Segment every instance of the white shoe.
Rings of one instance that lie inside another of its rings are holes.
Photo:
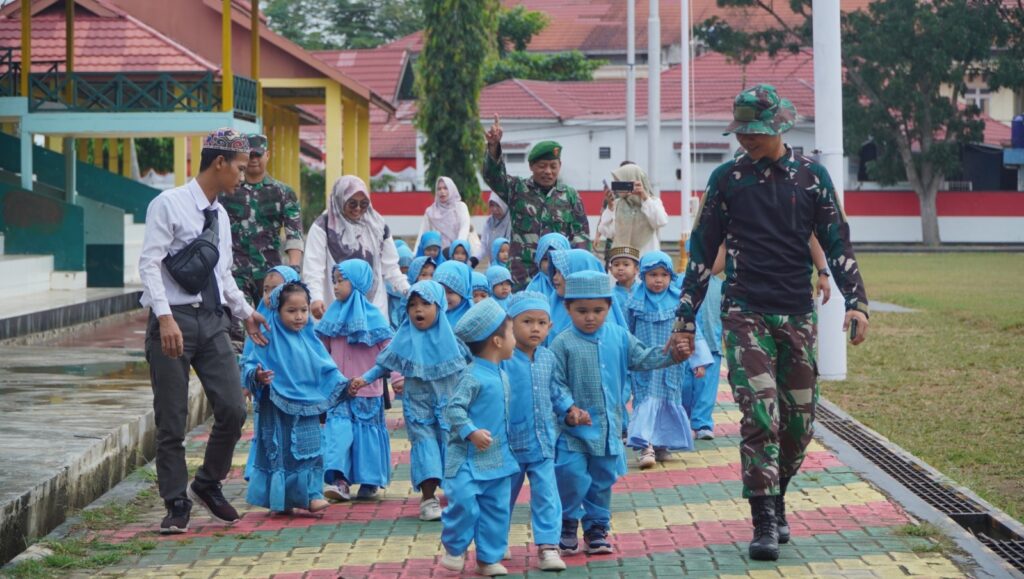
[[[459,572],[463,571],[465,563],[465,555],[452,555],[446,551],[441,560],[441,565],[447,569],[452,571]]]
[[[506,567],[500,563],[482,564],[477,564],[477,573],[486,576],[500,576],[507,575],[508,571]]]
[[[638,452],[638,463],[640,469],[648,469],[656,465],[656,459],[654,449],[649,447]]]
[[[539,556],[538,569],[545,571],[564,571],[567,567],[561,557],[557,547],[548,547],[539,551]]]
[[[708,441],[716,439],[713,430],[709,428],[703,428],[698,430],[696,434],[699,440],[706,440]]]
[[[420,506],[420,520],[425,521],[436,521],[441,519],[442,515],[442,511],[439,500],[436,498],[432,498],[421,501]]]
[[[346,482],[342,481],[334,485],[325,485],[323,492],[324,497],[329,500],[338,501],[342,502],[351,500],[351,495],[349,486]]]

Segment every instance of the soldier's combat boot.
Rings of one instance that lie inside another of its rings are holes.
[[[775,517],[777,522],[778,532],[778,540],[779,544],[784,544],[789,543],[791,535],[790,528],[786,519],[785,506],[785,496],[788,485],[790,481],[790,477],[780,477],[780,490],[779,495],[775,497]]]
[[[779,543],[778,528],[775,513],[775,496],[761,496],[749,498],[753,522],[754,534],[749,546],[749,555],[753,560],[774,561],[779,558]]]

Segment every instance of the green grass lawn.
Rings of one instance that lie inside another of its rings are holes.
[[[870,300],[894,303],[919,310],[915,313],[873,313],[868,341],[858,347],[850,347],[848,381],[822,384],[822,394],[874,429],[1018,519],[1024,519],[1024,254],[866,254],[858,256]]]

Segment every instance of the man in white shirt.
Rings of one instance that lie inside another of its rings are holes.
[[[268,343],[259,328],[266,320],[248,304],[232,278],[232,240],[227,212],[217,200],[220,194],[236,189],[250,156],[247,137],[228,127],[213,132],[204,140],[198,176],[185,185],[162,192],[148,207],[139,269],[144,289],[140,304],[151,309],[145,344],[153,388],[157,441],[156,463],[159,489],[168,511],[159,528],[162,534],[187,532],[193,500],[206,508],[215,519],[228,524],[238,520],[238,513],[224,497],[219,486],[230,470],[232,455],[247,415],[237,362],[228,334],[230,316],[225,314],[224,307],[245,323],[247,334],[259,345]],[[214,423],[206,449],[204,462],[189,486],[184,444],[190,366],[195,369],[214,412]],[[195,294],[183,288],[170,273],[164,259],[182,251],[208,228],[216,232],[215,244],[220,254],[204,286]]]

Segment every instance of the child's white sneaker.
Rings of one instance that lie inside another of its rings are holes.
[[[465,563],[465,555],[452,555],[446,551],[441,560],[441,565],[447,569],[452,571],[459,572],[463,571]]]
[[[442,511],[439,500],[436,498],[429,498],[420,502],[420,520],[425,521],[436,521],[441,519],[442,515]]]
[[[652,447],[648,447],[638,452],[638,463],[640,469],[648,469],[653,467],[657,463],[654,449]]]
[[[507,575],[508,571],[506,567],[500,563],[482,564],[478,563],[477,568],[477,573],[486,576],[500,576]]]
[[[564,571],[567,567],[560,555],[558,547],[553,545],[547,545],[539,549],[539,556],[538,569],[545,571]]]
[[[326,499],[336,501],[349,501],[351,498],[351,493],[348,483],[344,481],[340,481],[334,485],[327,485],[324,487],[323,494]]]

